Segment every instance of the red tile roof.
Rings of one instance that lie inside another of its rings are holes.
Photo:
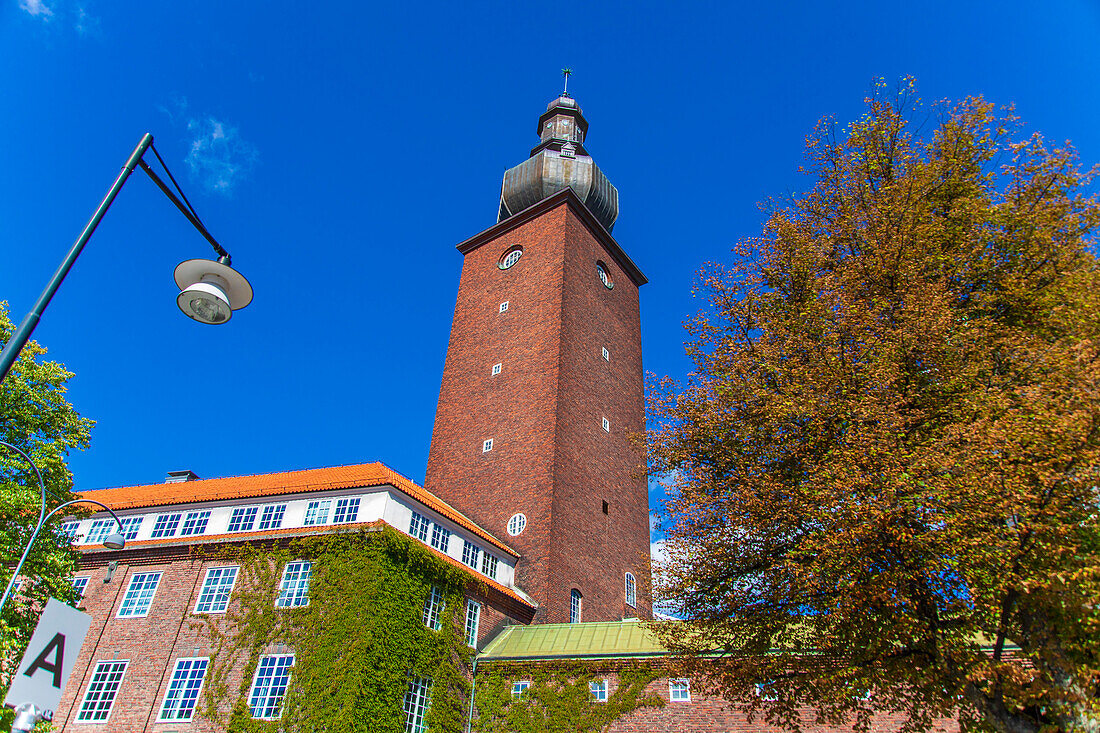
[[[116,511],[179,504],[273,496],[346,488],[391,486],[487,541],[503,552],[517,558],[519,553],[423,488],[380,463],[374,463],[252,475],[84,491],[79,494],[106,504]]]

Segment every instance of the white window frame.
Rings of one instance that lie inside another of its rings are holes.
[[[483,453],[492,451],[493,447],[494,439],[492,438],[488,438],[483,441]]]
[[[308,502],[305,515],[303,522],[303,526],[321,526],[330,524],[329,519],[333,503],[329,498],[322,500],[315,500]]]
[[[509,310],[509,301],[504,301],[500,303],[499,312],[503,313]]]
[[[431,522],[427,517],[414,510],[411,515],[409,534],[423,542],[427,543],[430,532]]]
[[[258,531],[279,529],[282,525],[288,504],[271,504],[263,506],[257,517],[254,527]]]
[[[635,576],[630,572],[626,572],[624,577],[625,591],[625,600],[626,604],[634,608],[637,608],[637,586]]]
[[[491,371],[491,376],[496,376],[502,373],[502,363],[497,363],[492,366]]]
[[[602,347],[602,355],[604,360],[609,362],[610,360],[610,355],[609,351],[607,347]]]
[[[442,628],[441,616],[445,608],[445,601],[441,590],[436,585],[432,585],[429,593],[425,600],[422,619],[425,625],[429,629],[437,631]]]
[[[448,552],[452,534],[450,530],[436,523],[432,528],[430,546],[447,555]]]
[[[578,589],[574,588],[570,592],[570,623],[579,623],[582,621],[583,607],[583,595]]]
[[[121,524],[121,528],[120,532],[127,541],[135,540],[139,532],[144,519],[144,515],[138,516],[120,517]]]
[[[669,678],[669,698],[670,702],[691,702],[690,683],[690,678]]]
[[[129,660],[114,660],[98,661],[76,716],[75,722],[100,724],[108,722],[116,699],[128,667]],[[98,680],[99,687],[92,690],[101,674],[106,678]],[[107,683],[113,683],[113,687],[108,690],[104,691]],[[117,680],[110,679],[110,675],[118,674]],[[96,717],[97,712],[104,712],[103,717]],[[102,707],[106,700],[106,708]],[[93,691],[97,697],[93,698]]]
[[[605,415],[602,419],[602,427],[605,432],[610,432],[610,421]]]
[[[84,544],[101,544],[117,525],[112,517],[108,519],[99,519],[93,520],[89,530],[84,540]]]
[[[527,517],[522,513],[516,513],[509,519],[506,530],[510,536],[518,536],[523,532],[527,524]]]
[[[252,531],[259,516],[259,506],[247,506],[243,507],[234,507],[231,512],[229,523],[227,526],[227,532],[231,533]],[[249,516],[250,511],[252,513],[246,526],[242,521],[236,529],[233,528],[234,521],[234,517],[238,515],[242,517]]]
[[[210,510],[201,510],[197,511],[188,512],[180,526],[179,536],[195,536],[204,534],[207,528],[211,514]],[[190,532],[188,530],[190,524]]]
[[[593,702],[607,702],[608,696],[608,681],[606,678],[590,680],[589,683],[590,697]]]
[[[71,542],[75,542],[79,528],[79,521],[66,521],[61,525],[60,532],[63,535],[67,536]]]
[[[504,253],[500,259],[498,267],[502,270],[507,270],[514,266],[521,258],[524,252],[523,248],[519,246],[514,246]]]
[[[511,695],[513,699],[520,699],[530,686],[531,682],[528,680],[520,680],[512,682]]]
[[[202,689],[209,666],[209,657],[177,658],[157,718],[157,722],[184,722],[191,721],[200,698]],[[201,661],[201,673],[196,678],[195,671]],[[197,679],[197,686],[193,684]]]
[[[361,497],[349,497],[336,500],[332,523],[334,524],[353,523],[357,521],[359,512],[361,505]]]
[[[137,573],[132,574],[115,618],[142,618],[148,616],[154,598],[163,574],[160,570],[155,572]],[[140,579],[143,586],[151,581],[147,580],[151,576],[155,576],[150,590],[146,587],[134,588]],[[144,601],[144,608],[140,605]],[[140,612],[135,611],[140,608]]]
[[[405,715],[405,733],[423,733],[428,730],[425,720],[431,704],[431,694],[433,682],[430,677],[410,677],[408,687],[403,702],[402,708]]]
[[[476,649],[477,645],[481,608],[481,604],[471,599],[467,599],[466,605],[465,629],[467,645]]]
[[[291,673],[295,660],[295,654],[269,654],[261,657],[257,666],[249,693],[248,698],[249,711],[254,719],[271,720],[278,720],[281,716],[282,706],[289,684]],[[281,669],[285,669],[285,682],[279,693],[272,695],[272,691],[276,689],[273,683],[280,674],[276,673]],[[265,675],[265,686],[258,689],[262,672],[266,671],[264,665],[265,661],[270,659],[279,660],[268,665],[267,670],[271,671],[271,675]],[[260,712],[268,711],[272,708],[276,710],[276,715],[256,715],[258,706]],[[264,695],[260,701],[255,700],[258,693]],[[290,662],[283,667],[280,662],[285,662],[288,658]]]
[[[196,614],[219,614],[226,613],[232,592],[239,570],[239,566],[221,566],[208,568],[193,611]],[[227,584],[223,578],[231,576],[228,582],[228,588],[223,587]],[[202,607],[205,602],[209,607],[204,610]]]
[[[481,551],[480,547],[468,540],[463,539],[462,563],[475,570],[478,570]]]
[[[78,594],[78,600],[82,600],[86,592],[87,586],[90,580],[90,576],[77,576],[72,579],[72,587]]]
[[[482,556],[482,565],[481,570],[482,574],[494,579],[496,578],[498,563],[498,559],[493,555],[487,551],[483,551]]]
[[[285,564],[278,594],[274,605],[279,608],[300,608],[309,606],[309,586],[312,573],[312,561],[294,561]]]
[[[177,534],[182,523],[184,516],[182,512],[172,512],[170,513],[164,513],[157,516],[150,534],[150,539],[159,539],[175,537]]]

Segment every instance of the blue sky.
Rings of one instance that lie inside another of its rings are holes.
[[[641,293],[645,369],[682,378],[686,370],[681,322],[704,304],[692,295],[693,278],[704,261],[730,261],[733,242],[760,232],[762,199],[805,189],[810,181],[797,173],[805,137],[819,118],[854,119],[874,78],[913,75],[926,101],[980,94],[999,104],[1013,104],[1027,125],[1055,140],[1072,139],[1086,163],[1100,161],[1100,4],[1093,2],[648,3],[644,2],[467,3],[111,2],[104,0],[0,0],[0,296],[21,319],[143,133],[149,131],[202,217],[255,287],[255,302],[223,327],[203,327],[178,313],[171,271],[179,260],[209,256],[209,248],[143,175],[128,183],[40,324],[35,336],[76,373],[68,396],[80,412],[97,421],[91,449],[71,458],[78,489],[161,481],[168,470],[189,468],[204,478],[380,460],[415,480],[422,481],[461,263],[453,245],[494,224],[502,172],[523,160],[534,143],[537,116],[560,89],[562,66],[576,70],[570,86],[591,124],[586,146],[621,193],[615,236],[651,280]]]

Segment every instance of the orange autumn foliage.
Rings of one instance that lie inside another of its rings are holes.
[[[1100,276],[1093,250],[1100,208],[1070,146],[1053,147],[981,98],[939,105],[915,124],[918,109],[909,81],[894,93],[879,83],[862,119],[841,130],[824,122],[807,141],[808,172],[817,179],[811,191],[771,208],[762,236],[738,242],[734,265],[707,267],[701,281],[711,306],[688,324],[695,373],[684,387],[665,380],[650,390],[650,459],[671,492],[664,514],[668,560],[657,568],[657,596],[688,622],[657,626],[663,643],[684,654],[688,674],[774,724],[793,730],[817,720],[868,727],[872,709],[901,712],[909,730],[925,729],[936,717],[957,715],[964,728],[1019,732],[1100,729]]]

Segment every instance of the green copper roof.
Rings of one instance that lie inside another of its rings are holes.
[[[527,626],[507,626],[478,656],[478,660],[505,660],[520,659],[533,660],[566,657],[572,658],[653,656],[667,654],[645,622],[637,621],[561,624],[539,624]]]

